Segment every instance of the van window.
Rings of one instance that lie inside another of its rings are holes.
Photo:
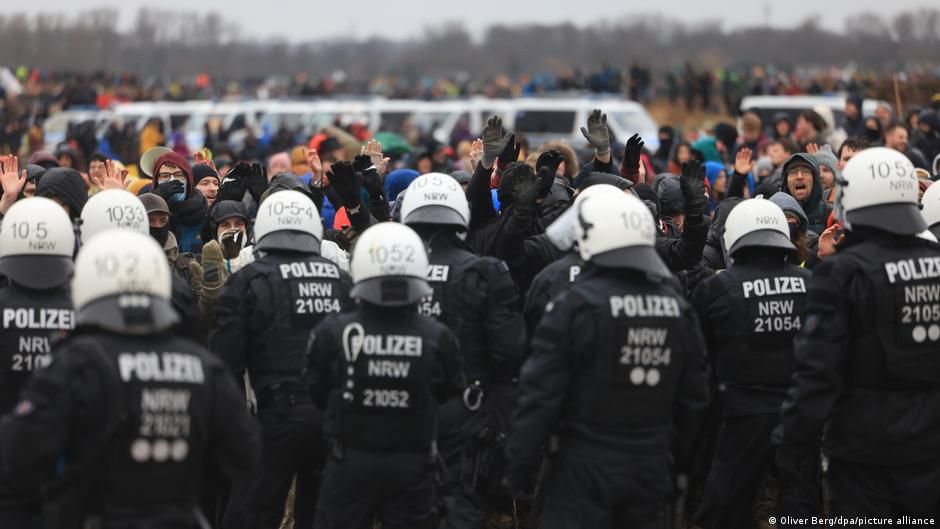
[[[410,112],[380,112],[380,126],[381,130],[391,132],[400,132],[407,119],[413,114]]]
[[[520,111],[516,113],[514,128],[518,131],[529,133],[560,133],[567,134],[571,133],[574,128],[576,111]]]
[[[170,126],[173,131],[178,130],[186,123],[189,118],[189,114],[170,114]]]
[[[638,112],[631,112],[627,111],[619,112],[608,112],[608,119],[615,122],[622,131],[629,136],[642,131],[655,131],[657,128],[656,124],[645,114]],[[616,138],[620,141],[626,141],[627,138]]]

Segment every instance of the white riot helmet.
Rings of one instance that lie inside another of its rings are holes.
[[[655,250],[656,231],[653,217],[646,205],[633,195],[618,192],[600,194],[582,199],[576,208],[577,220],[576,233],[581,259],[603,267],[634,269],[661,277],[668,277],[672,275]]]
[[[72,298],[78,325],[88,325],[126,334],[148,334],[169,328],[178,321],[178,316],[171,304],[171,273],[164,251],[151,236],[128,230],[116,229],[103,232],[82,247],[76,259],[75,274],[72,280]]]
[[[857,225],[876,228],[898,235],[914,235],[926,229],[926,224],[918,208],[919,185],[913,165],[905,155],[895,150],[882,147],[876,147],[861,151],[851,158],[842,171],[843,180],[838,182],[835,203],[836,216],[842,221],[847,230]]]
[[[421,298],[429,295],[433,292],[426,280],[429,263],[424,245],[417,233],[405,225],[389,222],[383,222],[372,226],[365,230],[359,238],[354,249],[351,265],[351,274],[355,285],[351,292],[351,296],[379,306],[407,306],[418,302]]]
[[[271,194],[260,204],[254,226],[254,231],[256,243],[254,247],[256,251],[278,250],[307,253],[319,253],[323,234],[323,225],[317,208],[309,197],[297,191],[285,190]]]
[[[72,274],[73,268],[72,256],[75,248],[75,236],[72,223],[61,205],[47,198],[33,197],[16,201],[4,217],[0,226],[0,273],[15,283],[31,289],[50,289],[66,284]]]
[[[465,193],[459,183],[451,176],[441,173],[430,173],[421,176],[414,180],[408,187],[403,197],[400,214],[402,223],[409,224],[451,225],[466,229],[469,224],[470,213]]]
[[[84,245],[98,233],[112,229],[125,229],[149,235],[149,220],[146,208],[140,199],[128,191],[117,189],[109,189],[97,193],[89,198],[81,214],[81,240]]]
[[[796,250],[790,239],[788,222],[785,214],[781,208],[772,201],[761,198],[753,198],[741,202],[734,207],[728,215],[724,225],[723,243],[728,255],[732,255],[739,249],[749,247],[776,248],[786,250],[791,252]]]
[[[928,228],[936,235],[940,232],[940,184],[935,184],[929,186],[926,190],[921,200],[922,208],[921,213]]]
[[[545,234],[552,243],[561,251],[567,251],[571,249],[577,240],[578,206],[585,199],[603,194],[624,193],[622,189],[609,184],[595,184],[579,192],[573,203],[568,209],[546,228]]]

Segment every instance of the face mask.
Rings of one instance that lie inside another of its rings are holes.
[[[159,228],[150,227],[149,230],[152,237],[160,243],[161,247],[165,246],[168,239],[170,229],[168,224],[165,227]]]
[[[791,241],[795,241],[797,239],[799,232],[799,223],[788,223],[790,239]]]

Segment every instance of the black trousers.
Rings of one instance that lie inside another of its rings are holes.
[[[390,452],[371,452],[346,448],[341,459],[331,457],[324,468],[321,490],[316,509],[316,529],[371,529],[373,519],[380,522],[382,529],[432,529],[433,488],[433,469],[428,454]]]
[[[260,407],[258,416],[262,432],[262,464],[257,474],[234,483],[224,519],[224,529],[278,529],[285,512],[285,503],[292,481],[296,478],[294,524],[295,529],[312,529],[320,475],[325,456],[325,451],[322,436],[322,416],[312,404],[303,404],[284,409]]]
[[[663,529],[671,526],[671,504],[673,489],[669,458],[668,454],[615,452],[599,450],[586,444],[576,446],[564,446],[554,462],[544,485],[538,525],[539,529]]]
[[[773,462],[774,450],[771,444],[771,434],[778,422],[778,415],[764,415],[725,417],[720,427],[712,465],[706,481],[702,502],[695,516],[696,523],[705,529],[753,529],[754,525],[752,514],[756,496],[765,473]]]
[[[898,516],[905,515],[935,518],[940,497],[940,460],[908,465],[891,465],[877,466],[830,458],[827,482],[829,487],[832,516]]]

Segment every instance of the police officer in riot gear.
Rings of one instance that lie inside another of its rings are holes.
[[[533,476],[541,461],[541,446],[551,432],[558,430],[561,446],[544,485],[539,528],[665,527],[669,501],[675,493],[673,475],[687,470],[695,434],[708,399],[704,346],[695,314],[682,297],[670,273],[654,248],[656,235],[652,214],[638,198],[621,193],[604,194],[580,201],[574,216],[579,252],[587,264],[573,285],[549,303],[532,341],[532,353],[523,366],[520,380],[521,394],[513,416],[507,451],[507,485],[519,495],[531,494]]]
[[[431,529],[432,523],[433,484],[436,428],[436,403],[458,396],[464,388],[454,334],[446,326],[418,313],[417,304],[433,292],[425,279],[428,269],[427,255],[419,236],[405,225],[381,222],[367,229],[357,242],[351,264],[354,287],[351,295],[359,301],[358,309],[342,315],[330,315],[316,327],[311,338],[310,366],[313,393],[326,405],[325,431],[331,446],[317,507],[316,529],[368,529],[376,518],[384,529]]]
[[[170,271],[161,248],[151,237],[126,230],[112,230],[94,238],[78,253],[71,290],[76,316],[76,330],[54,347],[52,365],[34,373],[12,415],[5,417],[0,428],[0,447],[4,465],[15,481],[29,482],[54,467],[59,475],[44,496],[44,527],[155,527],[196,528],[205,526],[196,500],[204,469],[216,466],[232,476],[250,469],[257,463],[259,449],[257,431],[247,415],[236,385],[225,366],[201,346],[166,332],[179,317],[170,305]]]
[[[827,480],[831,515],[927,515],[935,512],[940,495],[940,358],[937,354],[940,337],[940,248],[916,235],[927,227],[917,207],[918,181],[911,163],[903,154],[884,148],[872,148],[856,154],[846,165],[836,189],[835,210],[846,230],[837,252],[816,267],[808,289],[806,321],[795,340],[795,372],[775,436],[779,464],[803,469],[821,435],[829,463]]]
[[[146,208],[141,200],[130,192],[120,189],[110,189],[100,191],[88,199],[81,212],[80,239],[83,245],[98,234],[112,229],[129,230],[150,235],[149,219]],[[190,284],[175,272],[171,275],[172,287],[172,305],[181,317],[171,330],[176,334],[192,339],[198,339],[199,308],[193,296]]]
[[[526,297],[523,312],[527,327],[531,335],[542,316],[544,309],[549,301],[564,291],[580,274],[583,262],[575,246],[575,224],[568,219],[551,225],[546,230],[546,235],[559,250],[566,252],[562,257],[545,267],[533,280]],[[582,188],[568,212],[569,217],[575,214],[578,202],[596,194],[607,193],[623,193],[624,190],[609,184],[597,184]],[[614,178],[620,178],[613,175],[605,175]]]
[[[48,365],[51,361],[51,348],[55,340],[64,336],[75,324],[68,284],[73,268],[72,258],[75,240],[71,222],[61,206],[51,200],[39,197],[19,200],[8,210],[0,228],[0,273],[8,279],[9,285],[0,290],[0,316],[2,320],[0,331],[0,405],[5,413],[13,409],[32,372]],[[32,518],[39,513],[39,491],[16,482],[0,473],[0,527],[16,529],[32,527]]]
[[[779,411],[791,378],[793,359],[793,337],[804,322],[806,287],[812,273],[787,261],[796,250],[790,240],[787,218],[779,206],[769,200],[758,198],[744,201],[732,210],[726,221],[723,242],[730,264],[726,270],[699,283],[692,300],[699,317],[709,356],[722,396],[722,420],[713,461],[695,522],[705,529],[748,529],[754,526],[752,515],[755,496],[774,456],[770,437],[779,420]],[[788,503],[782,496],[778,501],[781,515],[798,513],[787,509]]]
[[[410,184],[402,201],[401,221],[415,230],[425,242],[429,263],[427,279],[434,293],[422,299],[418,306],[419,313],[442,322],[459,337],[461,361],[469,384],[462,398],[446,403],[440,410],[439,448],[449,473],[442,491],[447,506],[445,528],[478,528],[486,518],[487,492],[501,492],[498,486],[502,471],[502,444],[508,431],[508,419],[514,400],[512,380],[517,376],[526,343],[525,329],[519,311],[519,297],[507,266],[497,258],[477,256],[463,239],[469,222],[469,208],[464,191],[455,179],[443,173],[431,173],[419,177]]]
[[[263,461],[259,477],[234,484],[224,524],[226,528],[278,528],[283,515],[285,503],[292,481],[296,475],[295,528],[312,528],[319,473],[322,464],[321,417],[311,400],[306,372],[306,348],[311,329],[327,315],[339,313],[350,308],[351,280],[337,265],[319,255],[323,229],[316,207],[307,196],[296,191],[280,191],[267,197],[260,205],[254,228],[256,239],[254,250],[256,259],[228,278],[217,302],[215,317],[208,339],[210,349],[220,355],[240,378],[247,371],[256,396],[264,448]]]

